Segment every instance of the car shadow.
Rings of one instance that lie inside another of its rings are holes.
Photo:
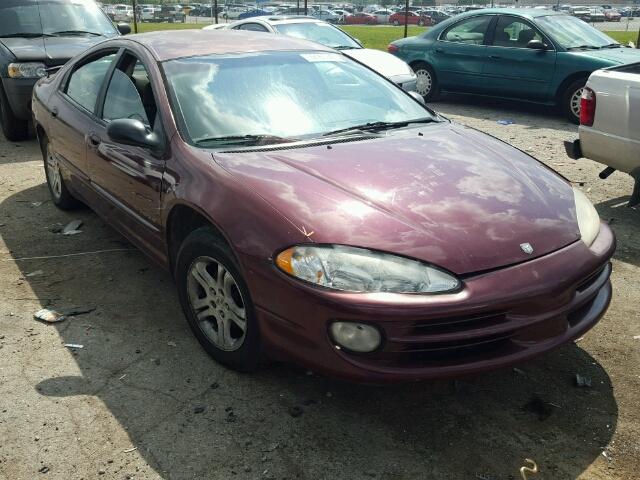
[[[170,276],[144,257],[90,211],[60,212],[50,202],[33,209],[27,201],[47,195],[45,184],[15,193],[0,204],[0,211],[12,212],[0,234],[41,305],[63,310],[82,306],[96,309],[53,326],[64,343],[82,344],[73,357],[81,373],[76,376],[50,377],[33,386],[41,394],[56,400],[79,395],[97,397],[125,430],[133,447],[162,478],[348,478],[406,479],[515,478],[526,457],[536,460],[545,478],[576,478],[597,459],[610,441],[617,424],[618,410],[609,376],[593,357],[573,343],[539,359],[510,369],[452,382],[428,382],[386,387],[368,387],[333,381],[284,363],[267,364],[254,374],[240,374],[224,369],[204,354],[184,321]],[[45,228],[77,218],[83,219],[82,233],[66,237]],[[580,388],[575,385],[576,372],[591,378],[592,388]],[[69,257],[27,260],[21,258],[104,251]],[[44,275],[26,276],[35,270],[42,270]],[[20,225],[28,215],[31,223]]]
[[[551,128],[556,130],[573,134],[577,133],[577,126],[572,124],[561,115],[558,108],[554,106],[474,95],[458,94],[448,94],[441,94],[435,101],[428,102],[428,106],[445,116],[452,116],[461,115],[467,118],[473,118],[485,120],[506,121],[525,126],[530,129]]]
[[[640,266],[640,237],[637,232],[640,227],[640,206],[633,208],[628,207],[629,196],[624,196],[598,203],[595,206],[601,218],[609,223],[611,227],[614,231],[618,240],[618,245],[614,257],[618,260],[636,266]]]

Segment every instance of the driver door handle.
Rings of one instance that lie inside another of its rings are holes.
[[[101,143],[101,140],[99,136],[92,132],[88,134],[88,143],[93,146],[96,147]]]
[[[437,53],[442,53],[445,51],[441,48],[436,48],[435,51]]]
[[[500,59],[503,57],[496,55],[489,55],[489,58],[494,59]]]

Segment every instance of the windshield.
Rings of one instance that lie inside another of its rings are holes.
[[[93,0],[1,0],[0,5],[0,36],[7,37],[23,34],[31,35],[54,34],[61,32],[89,32],[109,36],[116,35],[116,31],[113,25]]]
[[[362,48],[359,44],[341,30],[327,23],[319,23],[303,22],[301,23],[290,23],[275,25],[273,26],[279,33],[289,36],[313,41],[332,48]]]
[[[430,111],[415,101],[389,81],[339,53],[314,51],[254,53],[222,56],[216,55],[178,59],[163,64],[175,112],[182,117],[183,135],[193,143],[205,146],[215,146],[215,138],[253,136],[271,136],[289,140],[313,138],[335,131],[374,122],[405,122],[420,119],[435,119]]]
[[[579,47],[591,47],[598,48],[616,43],[616,41],[578,18],[566,15],[551,15],[537,18],[537,22],[541,28],[555,40],[558,44],[567,49]]]

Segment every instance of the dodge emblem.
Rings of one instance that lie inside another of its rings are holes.
[[[530,255],[531,254],[532,254],[534,250],[531,244],[529,243],[524,243],[520,244],[520,247],[523,252]]]

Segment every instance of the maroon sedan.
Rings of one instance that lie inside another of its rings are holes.
[[[389,17],[389,23],[395,25],[404,25],[405,23],[410,24],[422,26],[429,26],[434,24],[430,16],[426,15],[422,15],[412,11],[407,12],[401,11],[393,14]]]
[[[344,19],[344,23],[349,24],[358,24],[375,25],[379,23],[376,16],[362,12],[358,12],[350,15],[345,15]]]
[[[451,123],[378,74],[329,48],[293,38],[238,31],[171,31],[112,39],[97,45],[38,83],[33,96],[33,111],[53,203],[66,210],[83,201],[174,276],[185,315],[201,345],[219,362],[244,371],[255,367],[262,352],[293,360],[328,375],[374,383],[455,376],[506,366],[532,357],[583,335],[605,313],[611,297],[610,262],[615,237],[580,190],[532,157],[480,132]]]

